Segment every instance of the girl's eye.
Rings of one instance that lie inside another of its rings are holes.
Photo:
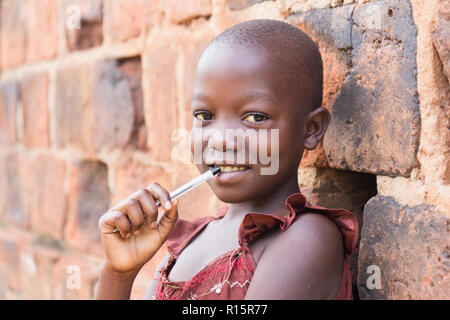
[[[247,116],[242,120],[249,122],[260,122],[268,119],[268,117],[260,114],[251,114]]]
[[[194,114],[194,117],[199,120],[211,120],[213,119],[213,115],[211,113],[207,112],[199,112]]]

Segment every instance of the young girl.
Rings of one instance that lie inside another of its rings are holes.
[[[310,205],[300,191],[296,174],[305,148],[312,151],[323,138],[330,120],[330,113],[322,106],[323,69],[320,53],[312,40],[300,30],[288,24],[273,20],[253,20],[231,27],[210,42],[198,63],[192,101],[193,123],[191,144],[193,152],[196,144],[201,145],[202,161],[197,166],[201,174],[212,166],[221,165],[222,172],[208,182],[217,197],[229,205],[214,216],[190,221],[178,219],[178,201],[171,201],[168,190],[156,183],[138,191],[112,208],[100,218],[99,227],[107,260],[102,268],[96,298],[101,299],[129,299],[133,281],[144,264],[150,260],[165,242],[169,253],[159,266],[145,298],[160,299],[352,299],[352,291],[349,258],[355,248],[358,236],[357,220],[351,212],[343,209],[330,209]],[[265,150],[271,161],[270,166],[277,170],[267,175],[267,161],[249,162],[250,142],[255,142],[258,150]],[[259,133],[241,146],[226,134],[227,130]],[[234,159],[241,151],[248,155],[241,161],[229,161],[223,159]],[[277,132],[269,139],[261,139],[261,132]],[[162,205],[163,213],[158,222],[157,199]],[[120,233],[111,232],[116,227]]]

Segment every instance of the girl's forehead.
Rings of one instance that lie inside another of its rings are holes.
[[[258,101],[279,106],[285,106],[295,100],[295,96],[290,77],[286,73],[277,63],[272,63],[264,52],[253,50],[246,48],[229,48],[220,46],[219,48],[208,49],[201,58],[198,65],[195,81],[194,90],[192,97],[192,102],[200,101],[211,102],[222,102],[232,100],[238,104],[250,101]]]

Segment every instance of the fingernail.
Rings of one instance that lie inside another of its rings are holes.
[[[135,230],[137,231],[133,231],[135,232],[133,233],[135,236],[139,234],[141,232],[139,230]]]
[[[172,207],[172,205],[170,201],[166,201],[165,204],[166,209],[170,210]]]

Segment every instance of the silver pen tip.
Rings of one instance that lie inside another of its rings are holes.
[[[218,175],[221,171],[220,167],[219,166],[215,166],[217,167],[214,167],[210,169],[213,174],[213,176],[214,176]]]

